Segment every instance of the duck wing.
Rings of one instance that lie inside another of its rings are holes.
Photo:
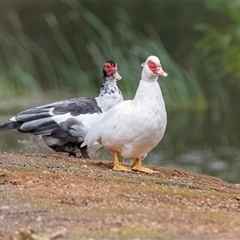
[[[80,120],[80,116],[88,114],[100,113],[103,111],[98,106],[95,98],[89,98],[83,97],[81,98],[76,98],[52,103],[32,108],[21,112],[12,117],[10,120],[0,126],[0,131],[11,129],[16,129],[21,132],[28,132],[32,133],[36,135],[48,135],[52,133],[59,136],[66,132],[66,129],[69,129],[69,133],[71,133],[71,124],[73,129],[77,129],[83,126]],[[57,133],[57,130],[61,132]]]

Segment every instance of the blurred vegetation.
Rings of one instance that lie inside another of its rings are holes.
[[[217,112],[231,108],[231,100],[236,98],[239,87],[238,78],[238,61],[240,48],[238,39],[240,19],[239,10],[239,4],[227,2],[222,3],[194,2],[149,2],[91,2],[65,1],[59,2],[54,1],[46,2],[28,2],[0,3],[0,99],[22,95],[26,96],[35,92],[45,92],[52,91],[69,92],[70,97],[81,96],[94,96],[98,94],[100,85],[102,66],[106,60],[113,59],[119,63],[119,71],[123,78],[119,85],[126,99],[133,97],[137,88],[141,72],[141,63],[150,55],[155,55],[160,57],[164,69],[170,75],[166,78],[161,78],[160,82],[168,110],[190,109],[197,110],[212,109]]]
[[[223,18],[221,22],[225,24],[196,24],[195,27],[196,30],[203,33],[203,37],[195,43],[196,50],[200,53],[200,59],[202,59],[203,72],[204,72],[210,84],[210,76],[212,81],[220,82],[222,84],[211,93],[219,94],[219,98],[222,102],[222,104],[231,105],[234,109],[239,108],[239,100],[240,80],[239,82],[240,74],[240,69],[239,65],[240,59],[240,33],[239,29],[240,25],[240,2],[233,1],[223,2],[220,4],[216,4],[206,1],[205,5],[207,10],[214,15],[218,15],[219,18]],[[221,102],[215,101],[215,105]],[[210,72],[209,76],[207,76],[209,70]],[[231,103],[227,102],[228,98]]]

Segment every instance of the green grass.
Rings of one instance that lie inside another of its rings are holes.
[[[213,106],[209,105],[208,96],[206,93],[206,86],[202,84],[201,74],[190,74],[173,61],[162,44],[161,39],[150,24],[146,28],[146,33],[136,30],[130,18],[123,10],[119,9],[114,29],[110,29],[97,17],[77,1],[63,1],[69,8],[68,12],[60,18],[56,18],[52,12],[45,15],[45,19],[49,29],[49,35],[45,37],[50,39],[54,42],[55,54],[51,53],[24,34],[23,28],[17,14],[13,14],[10,18],[14,32],[0,31],[0,94],[2,98],[8,98],[17,95],[27,95],[33,92],[45,92],[50,90],[59,91],[70,91],[72,96],[93,96],[98,94],[100,83],[102,68],[105,61],[112,58],[119,63],[119,71],[123,78],[119,85],[126,99],[133,98],[139,83],[141,72],[141,63],[150,55],[155,55],[159,57],[166,72],[169,74],[167,78],[162,78],[159,80],[168,110],[180,110],[184,109],[199,110],[204,110],[210,107],[220,108],[218,107],[228,108],[222,104],[222,92],[217,92],[211,96],[214,102]],[[64,33],[63,29],[73,25],[78,29],[79,34],[76,33],[76,40],[81,51],[81,57],[69,42],[68,37]],[[218,81],[211,82],[211,90],[220,85]]]

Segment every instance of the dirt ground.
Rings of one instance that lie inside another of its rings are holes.
[[[153,167],[160,173],[152,175],[135,172],[116,172],[112,170],[112,162],[103,160],[83,160],[55,154],[12,154],[0,152],[0,239],[9,240],[19,239],[24,240],[85,239],[214,239],[240,239],[240,185],[228,183],[214,177],[173,169]]]

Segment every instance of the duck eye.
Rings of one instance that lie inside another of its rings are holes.
[[[109,64],[106,64],[105,66],[108,70],[111,66]]]

